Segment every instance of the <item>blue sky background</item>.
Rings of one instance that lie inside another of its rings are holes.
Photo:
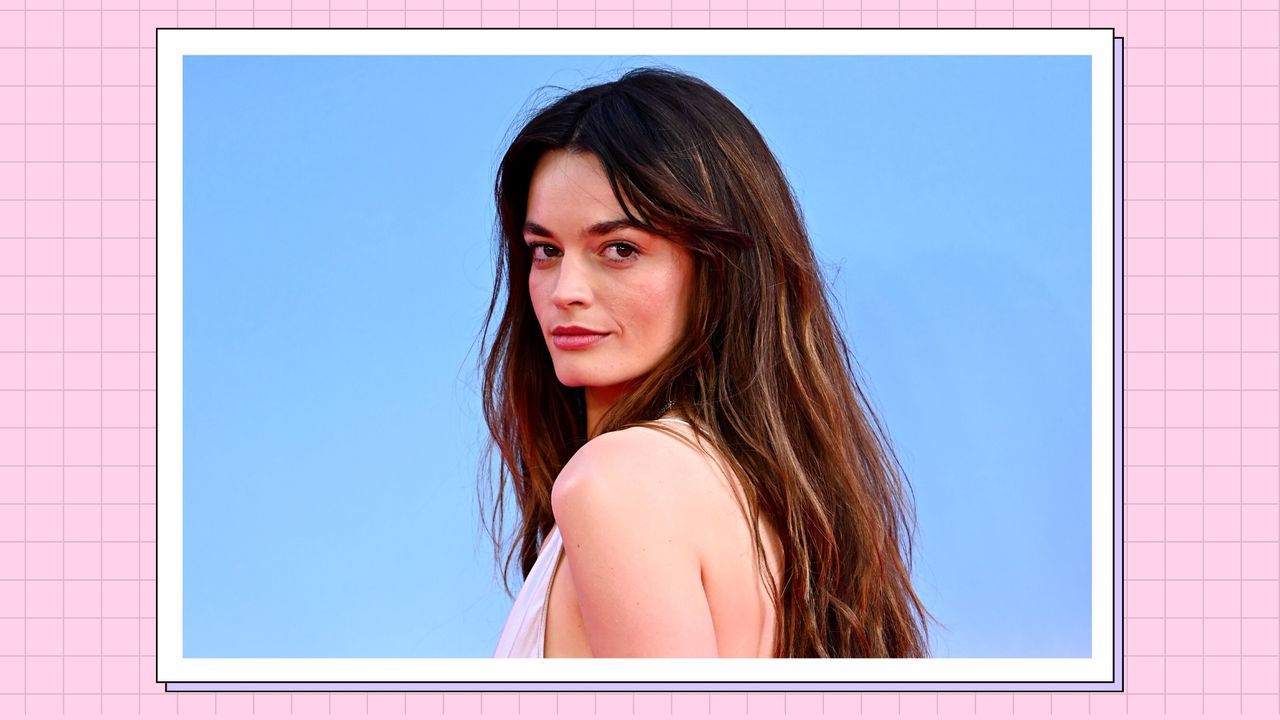
[[[512,600],[500,590],[475,503],[482,439],[475,343],[492,282],[493,181],[495,168],[522,112],[568,89],[612,79],[629,67],[658,63],[699,75],[736,102],[769,141],[796,191],[870,396],[891,434],[915,491],[919,523],[915,582],[924,603],[946,626],[933,632],[933,652],[941,657],[1070,657],[1090,654],[1090,98],[1088,58],[600,57],[187,57],[184,68],[184,654],[189,657],[458,657],[491,655]]]

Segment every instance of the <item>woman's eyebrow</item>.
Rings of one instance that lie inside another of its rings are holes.
[[[606,235],[621,229],[641,229],[638,224],[626,219],[615,219],[596,223],[586,228],[586,234],[593,236]],[[523,233],[531,235],[549,238],[555,237],[548,229],[535,222],[527,221],[523,227]]]

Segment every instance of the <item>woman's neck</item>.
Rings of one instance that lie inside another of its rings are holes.
[[[625,394],[626,388],[620,385],[609,387],[586,387],[584,391],[586,410],[586,425],[588,429],[587,438],[592,440],[598,433],[598,425],[604,414]]]
[[[586,408],[586,417],[588,432],[587,437],[588,441],[598,435],[598,425],[603,416],[627,391],[628,387],[624,385],[605,387],[606,388],[586,387],[584,393]],[[672,402],[668,404],[661,414],[664,418],[670,414],[672,407]]]

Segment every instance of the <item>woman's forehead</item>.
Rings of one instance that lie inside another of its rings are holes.
[[[616,205],[604,166],[595,155],[588,153],[553,150],[543,154],[533,170],[529,188],[529,202],[531,206],[537,201],[555,201],[567,196],[585,196],[597,203],[607,206]]]
[[[543,155],[534,170],[529,187],[524,228],[525,234],[552,238],[565,232],[587,236],[598,236],[624,229],[644,230],[642,226],[628,217],[611,186],[602,163],[591,153],[554,150]],[[635,217],[633,205],[631,217]]]

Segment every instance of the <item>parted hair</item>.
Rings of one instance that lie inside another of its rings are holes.
[[[481,496],[484,518],[505,583],[514,557],[527,577],[553,524],[552,483],[574,453],[588,441],[583,388],[560,385],[530,300],[528,281],[532,261],[522,233],[533,170],[544,153],[553,150],[590,153],[600,160],[615,197],[629,220],[690,250],[695,263],[687,326],[671,351],[601,417],[597,434],[644,424],[680,437],[654,421],[670,407],[690,422],[698,442],[714,446],[742,488],[759,566],[777,613],[775,657],[921,657],[928,654],[927,614],[910,579],[915,514],[910,488],[886,433],[860,386],[791,186],[760,132],[730,100],[699,78],[662,68],[639,68],[614,80],[565,94],[534,113],[515,135],[501,160],[495,181],[497,270],[481,336],[485,344],[481,359],[483,413],[491,437],[487,450],[495,479]],[[781,577],[769,577],[758,527],[761,517],[777,532],[782,545]],[[520,514],[513,537],[503,537],[505,496],[510,492]]]

